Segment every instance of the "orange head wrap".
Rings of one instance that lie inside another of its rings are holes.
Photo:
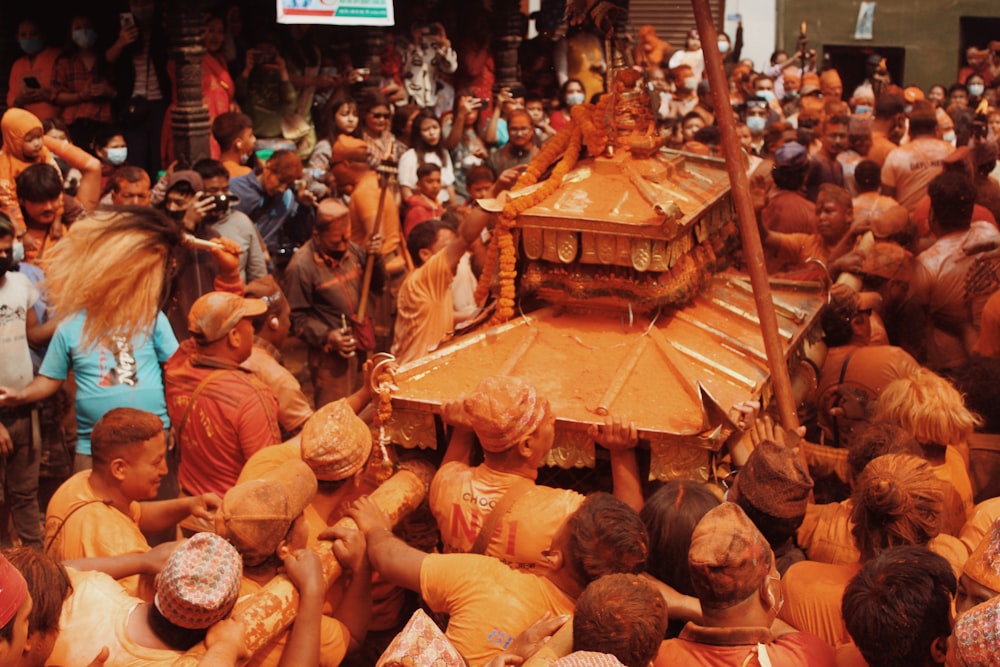
[[[480,382],[475,391],[463,400],[463,421],[473,428],[486,452],[501,453],[517,445],[538,429],[550,412],[550,405],[546,399],[539,397],[535,388],[519,378],[504,376],[490,376]]]

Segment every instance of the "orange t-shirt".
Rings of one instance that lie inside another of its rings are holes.
[[[446,251],[442,250],[434,255],[424,264],[408,275],[401,286],[397,301],[397,311],[394,340],[392,350],[399,364],[404,364],[427,355],[454,327],[453,298],[450,289],[455,272],[449,261]]]
[[[424,558],[420,571],[420,593],[431,610],[450,614],[446,635],[471,667],[478,667],[487,663],[500,652],[507,648],[515,637],[549,611],[554,615],[571,614],[575,607],[575,601],[558,588],[546,577],[511,569],[492,557],[469,554],[430,554]]]
[[[524,477],[498,471],[485,464],[473,467],[454,460],[442,466],[432,480],[428,501],[439,527],[446,552],[469,553],[487,516],[512,485]],[[541,553],[551,547],[553,537],[568,517],[578,509],[585,497],[575,491],[544,486],[534,486],[515,501],[508,512],[498,523],[485,554],[499,559],[512,567],[527,569],[547,566]]]
[[[141,517],[141,504],[133,501],[129,506],[129,514],[123,513],[96,496],[89,482],[92,470],[84,470],[73,475],[60,486],[52,497],[47,507],[45,521],[45,541],[47,553],[59,561],[79,558],[115,556],[146,553],[150,547],[138,524]],[[140,588],[140,576],[134,575],[118,581],[130,594],[134,596],[153,590],[144,585]]]

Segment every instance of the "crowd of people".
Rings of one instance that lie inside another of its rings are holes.
[[[1000,665],[1000,413],[994,370],[1000,371],[1000,40],[971,50],[955,81],[923,89],[891,81],[884,58],[872,56],[865,72],[818,71],[815,54],[775,52],[768,64],[740,60],[743,32],[718,38],[770,275],[822,282],[830,297],[818,318],[826,354],[801,360],[803,429],[785,431],[754,405],[733,406],[734,429],[712,482],[645,482],[636,425],[620,414],[589,430],[611,472],[611,493],[546,486],[537,480],[557,437],[550,400],[521,378],[492,376],[440,406],[447,437],[434,454],[384,448],[371,429],[386,409],[375,364],[388,351],[401,364],[425,358],[491,302],[510,299],[484,271],[495,221],[476,201],[501,200],[544,147],[603,93],[603,63],[581,57],[596,35],[539,14],[539,36],[521,47],[522,85],[496,86],[488,23],[475,19],[462,29],[417,7],[406,30],[386,33],[379,73],[362,69],[317,25],[245,30],[237,5],[206,16],[201,85],[213,132],[209,152],[192,164],[176,163],[170,127],[176,73],[167,56],[161,8],[154,0],[133,0],[111,31],[82,12],[68,21],[69,49],[50,47],[35,21],[22,20],[0,132],[0,508],[0,665],[166,665],[203,642],[200,665],[518,665],[540,651],[554,667],[593,665],[965,665]],[[676,48],[642,25],[627,58],[657,146],[720,157],[717,110],[697,30]],[[430,457],[437,469],[427,491],[428,512],[402,521],[370,496],[385,483],[385,466]],[[298,589],[294,622],[264,646],[247,644],[260,622],[232,610],[284,576]],[[303,374],[283,364],[291,336],[306,348]],[[333,582],[319,552],[327,541],[342,572]],[[845,92],[840,75],[865,82]]]

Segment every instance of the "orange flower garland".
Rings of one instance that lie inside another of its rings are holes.
[[[477,302],[480,297],[484,298],[488,292],[494,263],[499,263],[500,294],[496,311],[491,321],[494,324],[507,321],[513,316],[516,294],[514,284],[516,276],[516,250],[511,231],[520,213],[540,203],[556,191],[561,184],[563,177],[576,165],[582,146],[582,131],[577,123],[572,123],[564,155],[548,179],[534,192],[508,201],[499,215],[498,223],[494,232],[494,238],[476,294]],[[532,164],[542,155],[540,151]],[[547,164],[539,169],[539,173],[544,170]],[[486,272],[485,268],[490,268],[490,273]]]
[[[392,405],[391,401],[392,391],[396,387],[394,375],[388,363],[376,365],[377,374],[375,378],[378,398],[374,424],[379,431],[378,446],[372,454],[371,468],[375,473],[376,478],[379,483],[386,481],[394,473],[394,467],[387,448],[389,440],[385,429],[392,415]]]

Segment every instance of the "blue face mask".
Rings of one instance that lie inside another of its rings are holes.
[[[758,116],[748,116],[746,119],[746,124],[752,133],[759,133],[764,130],[768,119]]]
[[[768,103],[772,102],[775,98],[774,92],[771,90],[760,90],[756,92],[756,96],[765,99]]]
[[[19,46],[27,55],[32,56],[40,52],[44,47],[44,41],[38,37],[19,39]]]
[[[121,147],[119,148],[108,148],[106,152],[107,152],[108,161],[117,166],[124,164],[127,158],[127,154],[128,150],[127,147]]]
[[[984,92],[984,85],[980,84],[968,84],[968,93],[973,97],[980,97]]]
[[[860,115],[863,114],[870,114],[873,110],[871,106],[867,105],[862,105],[860,104],[855,106],[855,113]]]
[[[24,261],[25,257],[25,250],[23,242],[19,240],[15,240],[12,247],[12,263],[17,264]]]

